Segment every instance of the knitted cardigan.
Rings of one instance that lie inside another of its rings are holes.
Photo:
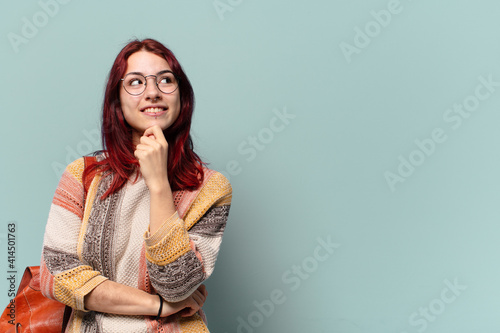
[[[204,315],[202,311],[190,317],[170,316],[157,322],[148,316],[127,316],[88,311],[84,307],[84,297],[106,279],[137,288],[153,294],[158,293],[167,301],[174,302],[187,298],[213,271],[230,207],[232,192],[229,182],[222,174],[209,169],[204,169],[204,182],[196,191],[177,191],[173,192],[176,211],[152,236],[148,231],[149,224],[150,198],[144,179],[140,177],[136,182],[130,181],[120,190],[101,201],[101,197],[111,184],[111,175],[96,174],[85,193],[82,178],[85,159],[81,158],[68,165],[64,172],[54,195],[45,232],[41,264],[41,290],[44,295],[70,306],[73,310],[66,332],[208,332]]]

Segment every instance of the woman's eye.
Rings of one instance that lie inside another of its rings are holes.
[[[172,83],[172,79],[169,77],[163,77],[160,82],[160,83],[164,83],[164,84],[168,83]]]
[[[142,83],[139,79],[134,79],[130,81],[129,84],[131,86],[143,84]]]

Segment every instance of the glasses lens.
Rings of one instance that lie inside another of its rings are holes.
[[[159,89],[164,93],[170,93],[174,92],[177,88],[178,87],[178,83],[176,78],[173,73],[168,72],[166,73],[160,74],[157,78],[157,84]]]
[[[123,78],[123,83],[125,90],[129,93],[133,95],[138,95],[142,93],[145,89],[145,84],[146,80],[145,77],[139,74],[128,74]]]

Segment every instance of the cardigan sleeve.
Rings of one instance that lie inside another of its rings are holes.
[[[78,310],[85,311],[84,304],[84,297],[98,285],[107,279],[98,272],[82,262],[77,253],[77,247],[84,211],[84,190],[82,180],[84,165],[84,160],[81,158],[68,165],[63,174],[55,193],[51,206],[44,236],[40,274],[41,278],[41,290],[44,296],[58,301]]]
[[[172,302],[183,300],[193,293],[203,281],[207,279],[213,272],[220,246],[228,215],[232,197],[232,190],[229,182],[221,173],[214,173],[201,188],[196,198],[188,209],[183,218],[179,217],[177,212],[166,221],[162,225],[154,234],[150,235],[146,232],[145,237],[147,267],[152,286],[165,300]]]

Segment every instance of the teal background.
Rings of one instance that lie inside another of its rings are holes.
[[[16,223],[16,260],[18,284],[25,266],[39,264],[44,229],[51,201],[60,175],[57,169],[80,156],[101,147],[92,134],[100,128],[100,110],[106,77],[116,55],[131,37],[159,39],[174,51],[194,86],[197,102],[192,133],[198,153],[215,169],[227,173],[234,188],[233,204],[216,269],[208,284],[209,296],[205,306],[211,332],[337,332],[341,333],[498,332],[500,300],[499,231],[500,105],[500,2],[491,0],[400,0],[398,11],[381,25],[372,14],[396,5],[393,1],[303,1],[221,0],[227,10],[219,15],[213,1],[71,1],[62,5],[38,32],[15,50],[8,33],[22,34],[23,24],[43,9],[38,1],[3,2],[0,23],[2,127],[0,263],[0,301],[7,306],[7,223]],[[444,117],[454,105],[472,101],[481,77],[497,82],[490,91],[483,86],[479,92],[489,94],[456,129]],[[401,157],[408,160],[412,154],[420,164],[391,191],[385,172],[397,175]],[[426,141],[436,127],[447,137],[428,155],[419,154],[415,140]],[[372,28],[369,43],[347,58],[341,48],[342,42],[355,46],[356,35],[367,27]],[[293,116],[276,131],[267,130],[279,110]],[[317,252],[318,238],[337,244],[335,250]],[[249,153],[251,137],[260,136],[260,150]],[[278,290],[280,304],[270,306],[272,290]]]

